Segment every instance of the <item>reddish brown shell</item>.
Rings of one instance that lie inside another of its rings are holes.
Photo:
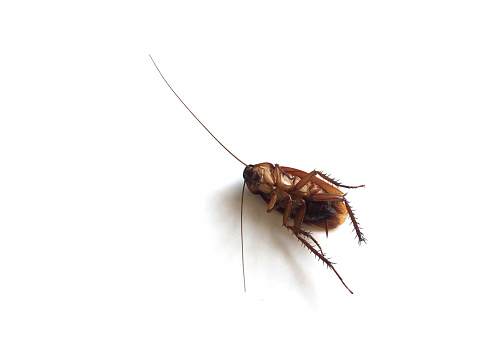
[[[343,224],[348,216],[348,212],[346,207],[344,203],[340,202],[332,202],[333,207],[337,211],[337,215],[328,219],[327,220],[327,228],[330,229],[335,228]],[[322,188],[329,193],[338,194],[344,194],[339,189],[319,178],[315,176],[310,180],[314,183]],[[282,167],[281,165],[281,169],[287,173],[291,174],[300,178],[305,177],[308,173],[300,170],[288,167]],[[313,226],[322,228],[326,228],[326,224],[324,220],[319,222],[314,222],[304,221],[304,223]]]

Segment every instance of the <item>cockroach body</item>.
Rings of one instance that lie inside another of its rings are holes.
[[[349,214],[346,205],[340,201],[345,201],[344,194],[334,186],[316,177],[316,170],[309,174],[293,168],[283,167],[269,163],[261,163],[256,165],[250,165],[244,168],[243,177],[249,190],[253,193],[258,194],[268,203],[268,213],[275,209],[284,214],[285,227],[289,218],[295,219],[295,227],[300,228],[302,223],[322,228],[326,230],[342,225]],[[329,181],[341,185],[332,179],[321,173]],[[359,232],[360,241],[364,241],[363,235]],[[350,188],[357,188],[349,186],[344,186]]]
[[[345,194],[335,187],[356,188],[364,186],[345,186],[321,172],[313,171],[309,173],[289,167],[283,167],[269,163],[262,163],[246,166],[243,173],[244,180],[248,188],[252,193],[260,195],[268,204],[267,212],[271,212],[276,209],[283,214],[283,226],[292,231],[297,238],[314,254],[333,270],[347,289],[352,292],[346,285],[335,269],[332,262],[326,258],[318,242],[307,232],[301,229],[302,223],[326,229],[326,235],[329,229],[343,224],[348,215],[350,216],[360,243],[365,240],[349,203],[345,198]],[[294,225],[289,224],[289,218],[294,219]],[[324,180],[315,176],[320,175]]]
[[[347,186],[319,171],[314,170],[308,173],[293,168],[280,166],[265,162],[254,165],[247,165],[226,148],[204,125],[180,98],[169,84],[150,55],[150,57],[161,76],[171,90],[186,108],[205,129],[223,148],[245,166],[243,173],[244,183],[253,194],[259,194],[268,205],[267,212],[276,210],[283,214],[283,226],[292,231],[299,241],[330,268],[334,271],[337,276],[348,290],[353,293],[344,282],[334,267],[333,263],[326,257],[319,244],[310,233],[301,228],[303,224],[324,228],[327,236],[328,230],[343,224],[349,214],[360,244],[366,241],[350,205],[345,196],[347,196],[336,187],[351,188],[357,188],[365,186]],[[244,275],[244,257],[242,252],[244,286],[246,291]],[[241,225],[242,219],[243,197],[242,195],[241,208]],[[243,245],[243,236],[241,231],[241,240]],[[290,219],[294,220],[291,226]]]

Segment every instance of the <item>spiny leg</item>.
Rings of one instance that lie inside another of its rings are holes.
[[[335,186],[340,187],[352,189],[356,188],[365,187],[365,185],[353,186],[347,186],[342,184],[337,180],[334,179],[325,174],[320,171],[313,171],[318,175]]]
[[[277,188],[273,193],[267,211],[270,212],[280,205],[285,205],[285,211],[283,217],[283,224],[286,228],[291,230],[298,239],[300,241],[315,255],[327,265],[327,267],[331,268],[349,292],[353,294],[334,267],[333,263],[325,257],[321,247],[314,237],[307,232],[299,228],[304,218],[306,210],[306,202],[300,198],[294,199],[286,192]],[[296,199],[300,204],[300,208],[297,213],[295,218],[294,227],[287,224],[290,218],[292,204]],[[281,192],[280,195],[284,198],[281,203],[277,203],[277,192]],[[316,245],[320,252],[310,243],[306,239],[301,236],[311,239]]]
[[[367,241],[361,231],[359,224],[349,203],[345,198],[345,195],[325,193],[319,193],[312,196],[311,197],[312,200],[321,201],[339,201],[344,202],[347,210],[352,222],[359,240],[359,244]],[[351,188],[355,188],[364,187],[364,185],[356,186],[346,186],[319,171],[313,170],[313,171],[303,177],[302,177],[300,181],[296,183],[292,189],[292,193],[299,192],[303,186],[305,186],[311,179],[317,175],[330,182],[330,183],[339,187]],[[326,234],[328,231],[327,224],[327,220],[325,220],[325,224]]]
[[[290,194],[280,188],[276,188],[276,189],[272,191],[271,196],[270,203],[269,201],[267,212],[269,213],[274,210],[280,207],[285,207],[283,218],[283,225],[286,226],[291,214],[292,205],[294,201],[291,197]],[[283,198],[278,202],[278,194]]]
[[[301,226],[304,219],[304,217],[306,213],[306,202],[302,199],[300,198],[296,199],[300,204],[300,207],[295,217],[294,224],[292,227],[287,225],[287,220],[285,220],[284,225],[287,228],[296,231],[300,232],[303,236],[310,238],[317,246],[323,255],[325,255],[324,254],[319,244],[312,236],[312,235],[305,231],[301,229]]]
[[[306,214],[306,202],[301,198],[297,198],[296,200],[300,205],[300,207],[296,214],[294,221],[294,227],[300,229],[303,222],[305,214]]]
[[[267,211],[268,213],[280,207],[284,207],[285,208],[283,216],[283,226],[293,231],[311,239],[317,246],[323,255],[324,255],[321,248],[319,244],[308,232],[304,231],[300,228],[306,212],[306,205],[305,201],[300,198],[294,199],[285,191],[278,188],[272,192],[270,202],[269,202]],[[294,201],[298,202],[300,208],[295,216],[294,226],[287,225],[291,215],[292,205]],[[283,198],[283,200],[277,202],[278,192]]]
[[[291,226],[289,226],[290,228],[298,239],[300,241],[315,255],[324,262],[327,266],[333,270],[342,283],[351,294],[353,294],[354,293],[350,290],[341,277],[334,267],[333,263],[326,258],[322,253],[321,247],[320,247],[318,243],[318,246],[321,251],[321,253],[320,253],[305,239],[301,237],[301,232],[305,232],[303,231],[298,231],[298,229]],[[309,238],[313,238],[310,235]],[[317,243],[316,240],[315,243]]]
[[[367,243],[366,242],[367,240],[366,239],[361,231],[361,228],[358,222],[357,221],[353,211],[349,203],[346,199],[344,199],[344,203],[347,209],[354,227],[358,238],[358,243],[361,244],[361,242]]]
[[[285,227],[290,230],[296,235],[301,235],[310,239],[311,239],[318,248],[322,255],[324,256],[324,254],[320,245],[319,244],[311,234],[299,228],[297,228],[293,226],[286,225]]]
[[[344,203],[352,222],[358,238],[360,244],[362,242],[366,242],[366,239],[361,231],[361,229],[352,209],[345,197],[345,194],[341,195],[339,194],[323,193],[319,193],[312,196],[311,199],[314,201],[339,201]]]
[[[320,251],[322,257],[318,258],[323,260],[328,266],[332,264],[325,256],[324,252],[323,252],[321,247],[317,241],[308,233],[300,229],[296,228],[292,226],[287,226],[286,228],[291,230],[296,237],[300,237],[304,240],[306,239],[302,237],[302,236],[306,237],[312,240],[319,250],[319,253]],[[317,251],[317,250],[312,244],[308,242],[309,243],[311,247],[307,247],[310,249],[312,248]],[[313,254],[317,254],[315,253],[313,252]]]
[[[286,228],[291,230],[300,241],[314,254],[325,263],[328,267],[332,269],[343,284],[348,290],[352,295],[353,293],[347,286],[339,274],[334,267],[332,262],[325,257],[321,247],[311,234],[299,228],[304,218],[306,210],[306,202],[300,198],[297,199],[301,203],[300,208],[295,218],[294,225],[292,226],[288,225],[287,222],[289,218],[284,217],[284,224]],[[321,253],[320,253],[314,248],[312,244],[307,241],[306,238],[311,239],[317,247]],[[303,238],[302,236],[307,237]]]
[[[294,186],[293,190],[298,190],[302,188],[309,181],[314,177],[318,175],[335,186],[340,187],[348,188],[352,189],[356,188],[365,187],[365,185],[355,186],[349,186],[343,185],[338,181],[335,180],[331,178],[319,171],[313,170],[305,176],[301,178],[301,180]]]

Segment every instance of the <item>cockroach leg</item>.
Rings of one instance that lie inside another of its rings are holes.
[[[306,209],[306,202],[301,199],[296,199],[296,201],[300,201],[300,209],[296,215],[295,218],[294,226],[287,225],[290,218],[292,204],[293,202],[290,195],[286,193],[287,196],[286,203],[281,203],[281,205],[285,205],[285,209],[283,217],[283,225],[288,229],[292,230],[296,235],[300,234],[311,239],[317,246],[323,255],[324,255],[321,248],[319,244],[308,232],[304,231],[300,228],[305,215]]]
[[[313,239],[315,243],[318,247],[320,249],[321,253],[320,253],[314,248],[312,244],[308,242],[305,238],[301,237],[305,232],[296,228],[292,226],[287,226],[288,229],[291,229],[300,242],[301,242],[315,255],[324,262],[327,266],[328,267],[332,269],[343,284],[350,293],[352,294],[354,293],[350,290],[341,277],[334,267],[333,263],[325,257],[320,246],[319,245],[314,239],[311,235],[307,234],[307,237]]]
[[[283,217],[283,226],[287,226],[287,223],[290,217],[292,206],[292,201],[288,201],[285,206],[285,211]]]
[[[284,172],[278,164],[275,164],[274,171],[275,169],[274,181],[275,179],[275,185],[277,186],[279,178],[280,178],[282,173],[284,173]]]
[[[304,186],[315,176],[317,171],[316,172],[315,170],[306,175],[307,176],[302,177],[300,181],[296,183],[292,190],[292,191],[296,191],[301,189]]]
[[[363,242],[366,243],[366,239],[361,231],[361,228],[355,217],[354,213],[348,201],[344,198],[343,200],[345,205],[347,209],[352,222],[356,232],[357,238],[358,236],[358,242],[360,245],[362,241]]]
[[[271,198],[270,203],[269,201],[267,212],[269,213],[277,208],[278,208],[279,205],[276,205],[277,197],[277,196],[276,192],[273,192]]]
[[[315,171],[317,175],[318,175],[335,186],[340,187],[352,189],[356,188],[365,187],[365,185],[353,186],[347,186],[342,184],[338,181],[319,171]]]
[[[328,181],[332,184],[338,187],[351,188],[351,189],[355,188],[364,187],[364,185],[356,186],[347,186],[343,185],[339,182],[327,176],[321,172],[319,171],[313,170],[305,176],[301,178],[301,180],[294,186],[292,190],[294,191],[298,191],[304,186],[314,177],[317,175]]]
[[[283,224],[286,228],[291,230],[297,235],[298,233],[310,239],[314,242],[321,252],[321,253],[324,257],[324,254],[319,243],[315,240],[313,236],[307,232],[301,229],[301,225],[303,221],[306,211],[306,204],[304,200],[300,199],[301,203],[301,207],[297,214],[296,215],[294,223],[294,226],[288,226],[287,223],[289,219],[289,213],[287,218],[286,219],[286,214],[285,212],[284,220],[284,224]]]
[[[323,193],[319,193],[312,196],[313,201],[342,201],[345,205],[354,227],[360,244],[367,241],[361,231],[361,229],[352,209],[345,197],[346,194],[341,195],[337,194]]]
[[[335,186],[340,187],[352,189],[357,188],[363,187],[366,185],[353,186],[349,186],[343,185],[339,182],[323,173],[319,171],[313,170],[313,171],[309,173],[298,182],[294,187],[294,189],[298,190],[304,186],[310,180],[317,175],[318,175]]]
[[[293,200],[292,200],[290,195],[285,191],[279,188],[278,188],[272,192],[270,202],[269,201],[267,212],[269,213],[274,210],[281,207],[285,208],[283,219],[283,225],[286,226],[289,219],[292,207]],[[281,201],[277,202],[278,192],[283,198]]]
[[[306,211],[306,203],[303,199],[299,198],[298,201],[300,201],[300,208],[298,212],[295,217],[294,223],[294,227],[299,228],[301,227]]]
[[[288,229],[292,230],[295,235],[298,234],[299,234],[312,240],[316,245],[319,249],[322,255],[324,256],[324,254],[320,245],[319,244],[311,234],[299,228],[297,228],[293,226],[284,226]]]
[[[333,263],[325,257],[321,247],[311,234],[305,231],[300,228],[306,211],[306,204],[304,200],[298,199],[301,203],[300,208],[295,218],[295,222],[293,226],[288,225],[287,223],[290,217],[290,211],[286,210],[283,217],[283,224],[287,229],[291,230],[298,239],[314,254],[320,259],[330,268],[334,271],[345,287],[353,294],[353,293],[347,286],[341,277],[335,269]],[[314,248],[312,244],[308,242],[306,238],[309,238],[317,247],[319,251]],[[291,207],[292,201],[290,196],[286,207]]]

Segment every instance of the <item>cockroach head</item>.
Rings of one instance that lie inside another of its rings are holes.
[[[260,181],[260,176],[255,169],[255,166],[253,165],[247,165],[249,166],[245,167],[243,174],[243,177],[246,182],[250,184],[253,183]]]

